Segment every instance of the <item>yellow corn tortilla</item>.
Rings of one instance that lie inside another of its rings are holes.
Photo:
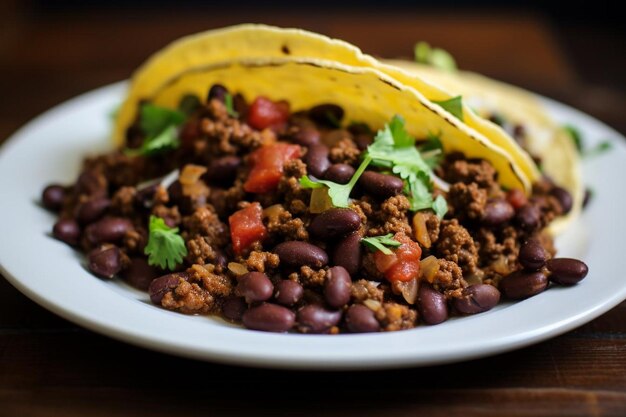
[[[205,95],[208,87],[218,82],[232,91],[240,92],[249,100],[262,95],[274,100],[285,99],[289,101],[293,111],[304,110],[320,103],[331,102],[343,107],[346,120],[365,121],[374,129],[381,129],[396,113],[404,116],[406,129],[417,138],[426,138],[430,132],[439,134],[446,151],[463,151],[470,157],[489,159],[499,173],[499,179],[505,187],[527,189],[531,184],[505,151],[495,146],[480,135],[474,136],[461,122],[421,96],[413,89],[404,85],[374,69],[365,67],[356,68],[329,61],[284,58],[262,59],[257,58],[252,60],[240,60],[189,69],[168,80],[150,96],[143,98],[159,106],[175,108],[184,94]]]
[[[134,73],[127,98],[120,110],[114,132],[115,144],[123,144],[125,129],[135,120],[138,104],[142,100],[154,96],[157,90],[181,73],[197,68],[244,60],[275,59],[308,59],[336,63],[359,68],[373,68],[416,91],[421,99],[442,101],[454,97],[435,85],[420,79],[413,74],[390,65],[384,64],[363,53],[356,47],[345,42],[299,29],[285,29],[263,25],[247,24],[205,32],[180,39],[155,54]],[[459,127],[468,131],[467,135],[474,138],[483,137],[477,142],[467,142],[462,150],[467,153],[467,149],[482,143],[491,143],[493,147],[505,152],[516,166],[524,190],[529,191],[529,184],[539,178],[539,171],[530,157],[521,150],[515,141],[497,126],[475,115],[468,106],[463,107],[465,126]],[[447,119],[454,117],[437,106]],[[509,186],[515,183],[502,181],[502,185]],[[292,100],[294,97],[282,97]]]
[[[445,72],[432,67],[402,60],[387,60],[388,64],[404,68],[422,78],[438,85],[454,94],[461,94],[466,98],[466,102],[482,116],[487,117],[494,113],[502,115],[508,122],[524,126],[526,133],[526,145],[529,152],[541,158],[543,171],[559,185],[568,190],[572,196],[574,202],[572,210],[566,215],[555,220],[549,227],[549,231],[556,235],[565,229],[569,223],[580,214],[584,197],[584,188],[581,177],[580,158],[577,150],[568,133],[548,115],[537,98],[532,94],[519,88],[470,72]]]

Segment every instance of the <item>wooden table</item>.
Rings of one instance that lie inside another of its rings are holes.
[[[626,303],[568,334],[525,349],[480,360],[444,366],[380,372],[312,373],[263,370],[223,366],[182,359],[137,348],[94,334],[53,315],[27,299],[0,276],[0,416],[61,416],[216,415],[320,415],[343,416],[408,415],[447,416],[457,412],[463,416],[626,415]],[[79,93],[124,78],[151,52],[173,38],[200,30],[245,21],[257,21],[308,28],[354,42],[369,52],[387,57],[410,56],[414,40],[425,39],[452,51],[463,68],[473,69],[564,100],[607,121],[625,133],[626,123],[622,116],[624,93],[612,88],[610,79],[603,85],[589,85],[569,52],[562,46],[552,26],[541,16],[519,12],[455,14],[409,10],[340,12],[260,13],[250,11],[186,12],[176,13],[139,11],[121,14],[109,11],[33,16],[9,4],[4,11],[11,17],[0,36],[0,138],[4,138],[36,114]],[[613,57],[593,57],[610,61]]]

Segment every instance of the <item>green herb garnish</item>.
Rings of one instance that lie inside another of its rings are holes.
[[[444,49],[431,47],[427,42],[420,41],[414,46],[414,57],[416,62],[432,66],[441,70],[450,72],[454,72],[458,69],[455,60],[451,54]]]
[[[570,124],[567,124],[563,126],[563,128],[568,134],[574,143],[577,149],[581,154],[583,150],[583,145],[582,136],[578,128]]]
[[[370,250],[375,251],[379,250],[386,255],[392,254],[392,251],[387,247],[398,247],[402,244],[394,239],[392,233],[382,236],[378,236],[363,238],[361,240]]]
[[[196,111],[201,105],[200,99],[194,94],[185,94],[179,103],[178,109],[186,115],[190,115]]]
[[[389,124],[377,133],[373,143],[367,149],[366,156],[372,158],[372,165],[388,168],[406,182],[406,191],[409,197],[412,212],[433,207],[431,169],[429,165],[422,157],[415,145],[415,139],[406,131],[403,119],[399,116],[394,116]],[[442,205],[441,200],[437,203],[439,209],[438,215],[444,216],[445,211],[441,211]]]
[[[443,145],[440,139],[439,135],[433,133],[429,133],[426,141],[419,145],[418,149],[422,157],[426,163],[431,169],[437,166],[441,161],[443,157]]]
[[[584,157],[591,157],[600,155],[612,149],[612,143],[608,141],[602,141],[592,148],[588,149],[585,150],[583,154]]]
[[[320,188],[325,186],[328,187],[328,194],[334,206],[347,208],[349,205],[349,195],[360,177],[372,160],[370,157],[366,156],[355,173],[347,184],[340,184],[326,180],[317,180],[315,181],[305,175],[300,178],[299,183],[304,188]]]
[[[433,100],[433,103],[437,104],[445,110],[463,122],[463,113],[462,100],[462,96],[457,96],[450,99],[442,101],[437,101]]]
[[[176,149],[180,144],[178,136],[178,127],[185,121],[186,115],[182,112],[150,104],[144,104],[140,110],[140,116],[139,125],[145,136],[143,143],[138,149],[126,149],[125,154],[130,156],[143,155],[147,156],[162,152],[167,150]]]
[[[234,104],[233,97],[230,93],[226,93],[224,97],[224,101],[227,112],[230,117],[237,118],[239,117],[239,113],[234,109]]]
[[[149,256],[148,261],[149,265],[158,266],[163,269],[174,270],[178,264],[182,263],[183,259],[187,254],[187,250],[183,238],[178,234],[179,228],[171,228],[166,225],[163,219],[155,216],[150,216],[149,227],[149,235],[148,242],[145,248],[144,253]]]

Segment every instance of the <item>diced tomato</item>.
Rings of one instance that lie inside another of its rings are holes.
[[[520,189],[512,189],[507,192],[506,198],[509,203],[517,210],[523,206],[527,203],[527,198],[525,193]]]
[[[274,102],[263,96],[259,96],[254,100],[249,109],[247,120],[248,124],[253,127],[260,130],[270,127],[276,127],[286,123],[290,113],[289,104],[285,101],[280,101]]]
[[[260,193],[267,193],[275,190],[279,182],[282,175],[285,162],[291,159],[297,158],[301,156],[301,148],[297,145],[278,142],[263,146],[250,154],[249,162],[253,165],[249,175],[244,185],[245,192]]]
[[[250,247],[253,243],[261,241],[267,236],[267,231],[262,221],[262,206],[256,202],[243,209],[239,210],[232,214],[229,218],[230,231],[233,249],[236,254],[240,254]]]
[[[409,281],[414,278],[418,277],[420,269],[420,260],[422,251],[419,245],[403,233],[396,233],[394,239],[403,244],[396,248],[390,248],[394,253],[387,255],[380,251],[374,252],[374,259],[377,269],[384,274],[385,278],[390,281]]]

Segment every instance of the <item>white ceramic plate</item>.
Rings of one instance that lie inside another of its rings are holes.
[[[450,320],[438,326],[381,334],[326,336],[263,333],[238,328],[215,318],[188,316],[163,310],[151,304],[147,296],[117,280],[103,281],[84,270],[82,257],[68,246],[48,237],[55,217],[37,205],[41,191],[50,182],[71,183],[75,178],[84,155],[108,149],[109,115],[121,99],[125,85],[120,83],[96,90],[69,101],[38,117],[14,135],[4,146],[0,154],[0,263],[2,274],[18,289],[40,305],[75,323],[108,336],[148,348],[194,358],[229,363],[281,368],[340,369],[386,368],[416,365],[429,365],[477,358],[526,346],[568,331],[602,314],[626,298],[626,257],[623,252],[623,238],[626,234],[624,179],[626,175],[626,139],[602,123],[561,104],[543,98],[554,118],[578,126],[591,144],[609,139],[615,147],[611,152],[585,162],[585,182],[595,190],[595,198],[580,220],[556,241],[561,255],[582,258],[588,263],[591,272],[583,282],[571,288],[553,288],[523,302],[499,305],[496,309],[479,315]]]

